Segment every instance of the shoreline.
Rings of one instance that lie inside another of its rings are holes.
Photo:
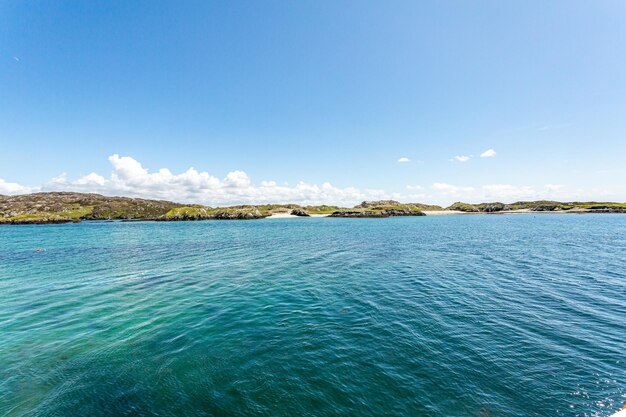
[[[22,221],[2,221],[0,218],[0,226],[23,225],[49,225],[72,224],[96,222],[120,222],[124,223],[143,222],[187,222],[210,221],[249,221],[269,219],[290,219],[299,218],[303,219],[312,218],[375,218],[382,219],[400,217],[419,217],[463,215],[522,215],[537,214],[541,215],[570,214],[626,214],[625,212],[586,210],[535,211],[524,209],[523,210],[490,212],[476,212],[450,211],[441,210],[435,211],[423,211],[424,215],[416,216],[407,215],[403,216],[349,216],[343,217],[326,214],[312,214],[308,216],[298,216],[285,213],[275,213],[268,216],[256,218],[183,218],[174,219],[150,218],[110,219],[65,219]]]
[[[600,202],[592,202],[520,201],[508,204],[499,202],[475,204],[457,202],[448,207],[418,203],[403,203],[393,200],[365,201],[351,208],[331,205],[300,205],[292,203],[286,204],[238,205],[222,207],[214,207],[195,204],[125,197],[111,197],[90,193],[50,192],[28,194],[15,196],[0,196],[0,224],[55,224],[96,220],[117,220],[129,222],[144,221],[180,221],[277,219],[305,217],[315,218],[326,217],[351,218],[379,218],[413,216],[441,216],[477,214],[524,214],[545,213],[549,214],[562,213],[578,214],[593,213],[626,213],[626,203]]]

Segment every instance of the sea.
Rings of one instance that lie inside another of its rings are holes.
[[[156,222],[84,222],[76,224],[0,226],[0,416],[333,416],[608,416],[626,404],[626,214],[539,214],[455,215],[377,219],[299,218],[234,221]]]

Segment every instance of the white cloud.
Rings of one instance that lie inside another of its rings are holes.
[[[493,149],[489,149],[485,151],[479,156],[483,158],[489,157],[493,157],[496,155],[496,151]]]
[[[471,157],[472,156],[462,155],[460,155],[455,156],[449,161],[453,162],[457,161],[458,162],[467,162]]]
[[[47,184],[50,185],[63,185],[67,183],[67,175],[64,171],[64,173],[62,173],[56,177],[52,178],[52,180]]]
[[[104,186],[106,182],[105,178],[93,172],[89,174],[80,178],[74,182],[74,184],[79,185],[85,185]]]
[[[115,154],[108,157],[113,169],[108,179],[94,172],[72,181],[68,180],[66,174],[62,174],[45,184],[46,191],[59,190],[86,192],[97,192],[108,195],[120,195],[164,199],[181,202],[198,203],[212,205],[239,204],[256,204],[286,202],[305,204],[330,204],[353,205],[363,200],[397,198],[398,195],[375,189],[358,189],[353,187],[339,188],[327,182],[320,185],[301,182],[292,187],[287,184],[279,185],[274,181],[262,181],[255,185],[245,171],[237,170],[230,172],[222,179],[192,168],[178,174],[173,173],[165,167],[153,173],[132,157]]]
[[[37,191],[37,188],[31,187],[23,186],[19,184],[5,181],[5,180],[0,178],[0,195],[11,195],[28,193]]]
[[[444,195],[454,195],[464,193],[470,193],[474,191],[474,187],[466,186],[458,186],[447,183],[436,182],[432,185],[432,189],[439,192]]]
[[[238,170],[227,173],[222,179],[191,167],[180,173],[174,173],[165,167],[152,173],[138,161],[131,157],[114,154],[108,158],[113,169],[108,177],[94,172],[76,179],[69,179],[64,172],[41,186],[26,186],[0,179],[0,195],[22,194],[40,191],[63,191],[96,192],[101,194],[163,199],[186,203],[197,203],[215,206],[220,205],[277,203],[324,204],[351,206],[364,200],[393,199],[400,201],[434,203],[445,205],[455,201],[474,203],[499,201],[507,203],[522,200],[553,199],[563,201],[600,199],[624,201],[624,188],[595,189],[592,194],[581,189],[569,189],[560,184],[547,184],[535,187],[527,185],[501,184],[471,185],[457,185],[445,182],[435,182],[431,186],[409,185],[400,193],[376,189],[348,187],[337,187],[328,182],[313,184],[302,181],[290,186],[287,182],[266,181],[254,182],[244,171]]]
[[[397,162],[401,163],[405,163],[410,162],[410,159],[407,157],[403,157],[399,158]]]

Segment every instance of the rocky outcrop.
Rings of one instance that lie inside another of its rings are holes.
[[[296,208],[296,209],[291,210],[290,214],[293,215],[301,217],[310,217],[310,216],[304,209],[300,208]]]
[[[333,217],[381,217],[404,216],[421,216],[425,215],[419,208],[414,205],[400,203],[394,200],[381,200],[377,201],[365,201],[358,205],[352,210],[340,210],[339,213],[349,213],[346,215],[331,216]],[[358,213],[365,213],[363,214],[356,214]]]
[[[425,213],[422,212],[418,210],[404,209],[400,208],[398,209],[389,209],[383,210],[383,213],[387,214],[389,216],[425,216]]]
[[[455,202],[450,206],[445,209],[447,210],[460,211],[464,212],[473,213],[473,212],[490,213],[502,212],[503,211],[510,210],[509,206],[499,202],[488,203],[474,204],[470,204],[462,202]]]
[[[259,219],[265,217],[255,206],[240,206],[220,208],[214,208],[199,206],[191,206],[172,209],[167,214],[156,219],[162,221],[186,221],[209,220],[236,220]]]
[[[593,206],[589,208],[590,213],[591,212],[598,213],[626,213],[626,207],[604,206]]]
[[[403,208],[387,208],[389,209],[377,210],[339,210],[332,213],[329,217],[337,217],[360,218],[382,218],[400,216],[425,216],[425,214],[418,210],[414,210]]]
[[[498,202],[494,203],[487,203],[479,204],[477,207],[478,211],[486,213],[492,213],[499,212],[507,210],[509,210],[508,206],[502,203]]]
[[[11,196],[0,196],[0,223],[55,223],[79,221],[84,219],[91,220],[122,219],[149,219],[164,215],[171,209],[184,205],[167,201],[122,197],[110,197],[97,194],[66,192],[50,192]]]
[[[58,218],[43,217],[39,218],[26,218],[4,219],[0,218],[0,224],[11,224],[15,225],[22,224],[57,224],[72,223],[76,223],[80,222],[80,219]]]
[[[537,206],[530,208],[530,211],[540,212],[549,211],[554,211],[561,210],[561,205],[537,205]]]
[[[371,208],[381,206],[395,206],[402,205],[402,204],[394,200],[380,200],[376,201],[365,201],[354,207],[357,208]]]
[[[219,220],[242,220],[259,219],[264,217],[256,207],[252,206],[251,207],[235,208],[230,208],[222,210],[218,209],[214,212],[214,219]]]
[[[381,212],[367,211],[358,211],[342,210],[340,211],[336,211],[329,215],[329,217],[334,217],[357,218],[378,218],[389,217],[389,215],[385,213]]]

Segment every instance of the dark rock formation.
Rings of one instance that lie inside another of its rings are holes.
[[[589,212],[600,213],[626,213],[626,208],[621,207],[601,206],[593,206],[589,208]]]
[[[529,209],[532,211],[540,212],[545,211],[554,211],[559,210],[561,209],[561,205],[550,205],[552,204],[547,205],[543,204],[545,205],[538,205]]]
[[[329,217],[338,217],[361,218],[381,218],[399,216],[426,216],[423,212],[416,210],[407,209],[403,208],[389,208],[382,210],[341,210],[333,212]]]
[[[332,213],[329,217],[335,217],[358,218],[376,218],[389,217],[389,215],[385,213],[381,212],[367,211],[357,211],[343,210],[341,211],[336,211]]]
[[[248,207],[241,209],[237,209],[217,210],[214,214],[214,219],[219,220],[240,220],[255,219],[259,219],[264,217],[259,210],[255,207]]]
[[[304,209],[300,208],[296,208],[296,209],[291,210],[291,215],[293,215],[303,217],[310,217],[310,216]]]
[[[487,203],[479,204],[477,207],[478,211],[488,213],[498,212],[506,210],[509,210],[510,208],[504,204],[499,202],[494,202],[496,203]]]

